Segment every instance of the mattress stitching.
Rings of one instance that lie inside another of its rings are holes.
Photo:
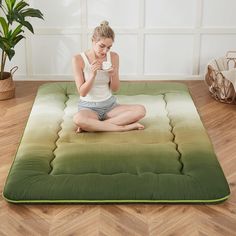
[[[173,139],[171,141],[175,144],[175,148],[177,152],[179,157],[178,156],[178,160],[181,166],[180,170],[179,170],[181,175],[184,175],[183,171],[184,165],[184,164],[181,158],[182,156],[182,154],[179,149],[178,143],[176,141],[176,135],[174,131],[174,128],[171,117],[170,118],[168,107],[167,109],[167,104],[166,93],[162,94],[163,99],[165,103],[165,109],[167,113],[167,117],[169,120],[169,125],[171,128],[170,132],[172,133],[173,137]]]
[[[167,106],[166,93],[162,93],[164,94],[161,94],[165,103],[165,109],[167,113],[167,117],[169,120],[169,125],[171,128],[170,132],[172,133],[173,137],[174,138],[170,141],[175,144],[175,148],[179,156],[178,160],[181,166],[180,170],[179,170],[181,175],[184,175],[183,171],[184,165],[181,158],[182,157],[182,153],[179,151],[178,144],[175,139],[176,136],[173,130],[174,128],[173,124],[172,123],[171,117],[169,115],[169,111],[167,108]],[[63,112],[64,110],[64,115],[63,115],[60,123],[59,126],[60,127],[57,133],[57,138],[55,141],[55,147],[52,152],[54,157],[53,157],[49,163],[49,164],[51,168],[50,172],[47,174],[51,174],[53,170],[52,163],[56,157],[55,152],[58,147],[57,143],[60,137],[60,133],[62,129],[62,125],[64,120],[65,112],[65,111],[67,107],[67,103],[69,100],[69,96],[66,92],[65,94],[66,98],[64,101],[64,107]],[[171,173],[154,173],[157,174],[173,174]],[[122,173],[117,173],[120,174]],[[107,174],[110,175],[112,174]],[[125,171],[124,173],[126,173]],[[176,176],[176,173],[175,174]]]
[[[64,101],[64,106],[63,111],[64,113],[60,122],[59,127],[57,134],[57,139],[55,141],[55,148],[52,150],[53,158],[50,160],[49,165],[51,168],[51,169],[48,174],[50,175],[51,174],[53,170],[52,163],[56,157],[55,152],[58,147],[57,143],[60,138],[60,135],[59,135],[62,129],[62,125],[64,121],[65,111],[65,110],[67,107],[67,103],[69,100],[69,98],[68,93],[65,93],[66,99]]]

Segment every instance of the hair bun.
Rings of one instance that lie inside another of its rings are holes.
[[[109,22],[104,20],[104,22],[103,20],[100,24],[100,26],[109,26]]]
[[[95,28],[92,36],[92,41],[96,41],[96,42],[100,40],[102,39],[100,38],[108,38],[112,39],[113,42],[115,37],[115,36],[114,32],[110,26],[109,27],[109,22],[104,20],[104,21],[101,22],[100,25]]]

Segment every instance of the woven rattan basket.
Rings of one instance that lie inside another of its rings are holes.
[[[228,51],[225,57],[220,57],[222,58],[215,59],[208,63],[205,75],[205,81],[208,87],[209,87],[209,91],[212,97],[218,101],[225,103],[232,104],[236,104],[236,94],[235,90],[236,84],[236,51]]]
[[[0,101],[3,100],[9,99],[14,97],[15,95],[15,86],[12,78],[14,73],[18,68],[17,65],[10,70],[10,72],[3,72],[3,80],[0,80]]]

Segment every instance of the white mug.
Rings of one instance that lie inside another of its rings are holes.
[[[112,66],[112,64],[108,61],[104,61],[102,64],[102,70],[109,70]]]

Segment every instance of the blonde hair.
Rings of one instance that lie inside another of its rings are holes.
[[[115,36],[114,32],[110,26],[109,27],[109,22],[107,21],[102,21],[99,26],[97,26],[94,30],[92,37],[93,42],[94,41],[98,41],[102,38],[110,38],[114,41]]]

